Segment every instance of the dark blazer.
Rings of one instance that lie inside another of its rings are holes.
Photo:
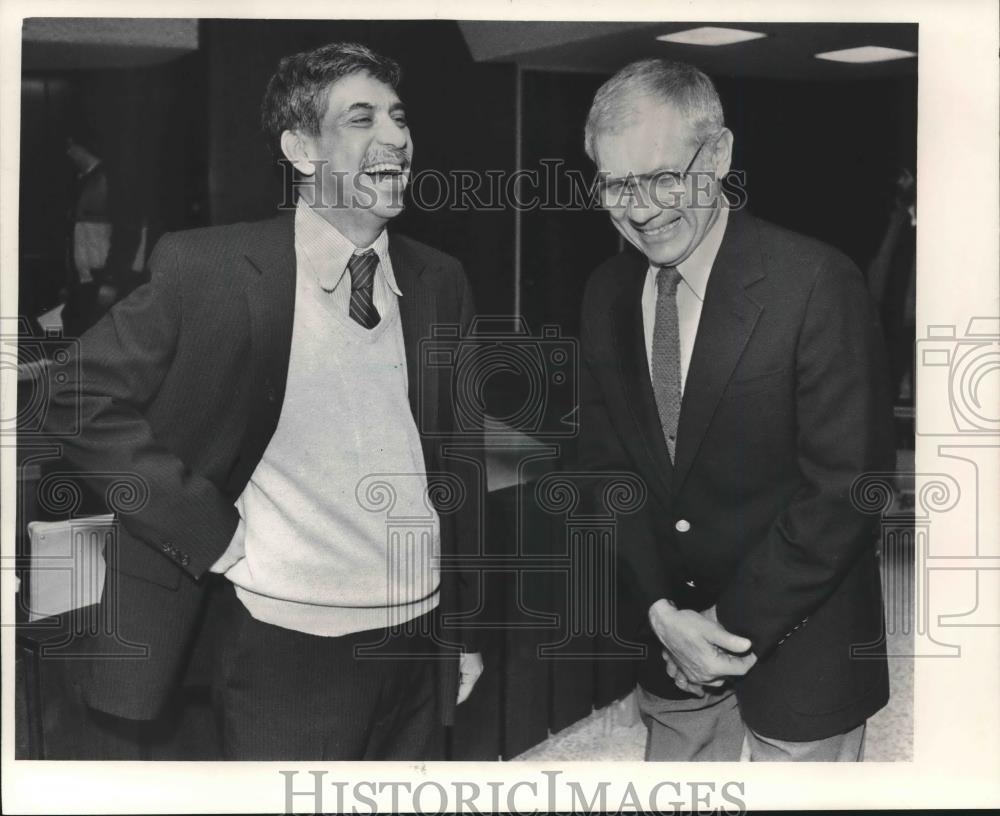
[[[875,543],[877,520],[858,511],[850,500],[852,482],[864,472],[891,470],[894,462],[893,428],[878,320],[860,273],[843,253],[738,211],[732,212],[709,280],[682,402],[675,463],[671,462],[661,430],[647,366],[640,299],[648,263],[638,252],[623,253],[598,267],[588,284],[582,314],[581,463],[585,469],[633,470],[644,479],[649,493],[644,509],[619,521],[617,541],[627,587],[635,605],[631,629],[653,644],[644,613],[660,597],[699,611],[714,605],[724,628],[750,639],[760,662],[735,685],[744,720],[763,735],[786,740],[818,740],[858,725],[888,701],[888,682],[884,646],[870,650],[867,659],[852,657],[852,648],[882,641],[883,615]],[[659,648],[653,647],[640,671],[640,683],[662,697],[684,697],[665,673]]]
[[[85,643],[92,657],[75,665],[87,704],[101,711],[134,719],[155,718],[180,680],[205,617],[207,587],[221,579],[206,572],[228,546],[239,520],[233,504],[246,486],[276,428],[284,396],[292,333],[296,272],[293,213],[266,221],[195,230],[163,236],[151,257],[151,281],[115,307],[80,341],[78,379],[54,385],[47,429],[62,447],[65,459],[83,473],[134,473],[146,493],[135,509],[119,513],[119,547],[109,560],[108,587],[102,600],[101,618],[113,622]],[[476,473],[462,470],[463,463],[439,455],[453,427],[449,379],[434,367],[420,367],[419,348],[435,324],[469,324],[473,313],[471,295],[459,261],[415,241],[393,234],[388,245],[401,297],[399,302],[410,381],[409,397],[421,434],[427,473],[450,472],[467,482],[467,501],[460,509],[441,514],[442,560],[457,554],[457,541],[471,546],[478,540]],[[454,571],[442,570],[442,611],[459,610],[461,583]],[[458,671],[442,671],[442,699],[450,718]],[[73,437],[60,433],[71,426],[79,405],[82,431]]]

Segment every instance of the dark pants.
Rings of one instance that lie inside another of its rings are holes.
[[[338,637],[319,637],[255,621],[231,589],[227,588],[220,624],[213,676],[213,704],[218,718],[224,758],[238,760],[427,760],[443,758],[443,732],[438,701],[437,664],[429,631],[429,615],[392,630],[375,630]],[[356,648],[387,639],[372,655],[356,655]]]

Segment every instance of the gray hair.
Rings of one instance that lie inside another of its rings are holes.
[[[634,110],[635,103],[638,99],[650,97],[674,104],[694,127],[700,140],[717,134],[724,126],[724,116],[718,93],[711,79],[703,72],[689,64],[662,59],[647,59],[634,62],[624,67],[602,85],[595,94],[585,125],[585,151],[592,160],[596,161],[594,143],[597,132],[614,132],[622,127]]]

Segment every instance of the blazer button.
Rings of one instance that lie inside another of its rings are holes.
[[[161,545],[161,549],[165,552],[169,552],[173,549],[171,544],[168,542],[162,542]]]
[[[691,525],[689,521],[685,519],[679,519],[675,524],[675,530],[682,533],[687,532],[691,529]]]
[[[696,584],[694,580],[688,579],[690,580],[685,581],[686,586],[690,588],[696,588]]]
[[[190,558],[188,554],[182,552],[179,557],[179,561],[183,566],[187,566],[190,562]]]

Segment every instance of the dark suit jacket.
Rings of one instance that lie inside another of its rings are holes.
[[[205,615],[206,587],[219,579],[206,572],[228,546],[239,520],[233,504],[249,480],[275,430],[283,401],[292,332],[296,270],[293,215],[287,212],[271,220],[195,230],[163,236],[151,259],[151,282],[135,291],[81,339],[79,379],[54,385],[47,429],[64,449],[64,458],[84,474],[98,472],[132,473],[144,486],[145,495],[134,510],[119,513],[119,546],[110,559],[101,615],[112,623],[85,644],[92,658],[76,662],[85,699],[94,708],[127,718],[154,718],[178,683]],[[465,274],[457,260],[406,237],[391,235],[389,252],[401,292],[400,309],[410,381],[410,401],[421,435],[427,472],[448,471],[467,481],[467,502],[458,510],[441,514],[442,557],[456,554],[459,542],[473,547],[478,538],[477,473],[439,453],[453,426],[449,380],[435,367],[420,368],[419,344],[437,323],[468,325],[474,312]],[[459,579],[454,571],[442,570],[442,611],[459,609]],[[458,672],[443,671],[442,697],[449,717]],[[76,436],[64,436],[79,405],[83,430]]]
[[[893,467],[892,423],[878,320],[860,273],[846,257],[830,247],[739,212],[732,212],[710,277],[682,401],[675,463],[671,462],[661,430],[647,366],[640,301],[648,261],[636,252],[621,254],[599,267],[588,284],[582,315],[581,464],[586,469],[633,470],[645,480],[649,495],[643,510],[619,520],[617,541],[628,588],[638,613],[631,624],[641,633],[647,608],[660,597],[699,611],[714,605],[724,628],[750,639],[759,662],[736,686],[744,721],[765,736],[793,740],[820,739],[856,726],[888,701],[885,653],[877,645],[867,659],[852,657],[851,647],[881,642],[883,629],[881,593],[875,550],[876,521],[851,505],[851,485],[860,474]],[[684,697],[665,673],[659,648],[651,648],[639,682],[661,696]]]

